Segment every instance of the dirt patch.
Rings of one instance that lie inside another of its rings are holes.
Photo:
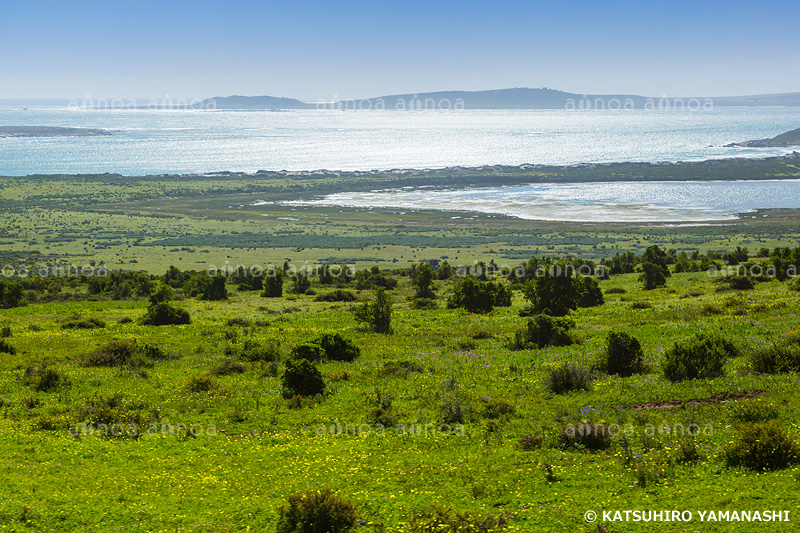
[[[708,398],[699,399],[661,401],[630,405],[624,408],[633,410],[654,409],[659,409],[663,410],[684,407],[693,407],[705,404],[717,404],[732,400],[751,398],[755,397],[763,393],[763,390],[755,389],[750,389],[737,392],[722,392]]]

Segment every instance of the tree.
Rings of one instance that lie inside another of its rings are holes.
[[[666,279],[661,266],[650,262],[646,262],[641,264],[642,273],[639,279],[644,282],[644,290],[651,290],[666,285]]]
[[[379,333],[391,333],[391,327],[392,301],[384,288],[378,288],[375,292],[375,297],[373,302],[366,302],[361,306],[355,309],[354,314],[357,321],[368,324],[373,330]]]
[[[669,277],[670,274],[667,263],[667,253],[656,245],[652,245],[647,248],[642,256],[642,262],[644,263],[648,262],[659,266],[664,277]]]
[[[224,275],[218,275],[213,277],[211,284],[206,287],[201,299],[213,301],[225,300],[228,298],[227,291],[225,286],[226,278]]]
[[[0,307],[6,309],[17,307],[22,305],[22,300],[23,290],[22,285],[16,282],[6,281],[0,280]]]
[[[284,275],[282,269],[276,269],[273,275],[268,273],[264,281],[264,291],[262,294],[263,297],[278,298],[282,297],[283,291]]]
[[[602,305],[604,302],[603,294],[596,279],[588,276],[583,276],[576,279],[578,286],[579,295],[577,303],[578,307],[592,307]]]
[[[434,272],[429,263],[421,263],[414,271],[414,273],[412,282],[415,289],[415,298],[422,298],[433,299],[436,297],[433,289]]]
[[[326,387],[321,373],[317,367],[310,361],[305,359],[288,359],[285,364],[285,370],[281,379],[285,395],[290,397],[296,395],[309,397],[318,395],[323,393]]]
[[[447,308],[463,308],[472,313],[487,313],[492,311],[495,306],[509,306],[511,298],[510,291],[500,283],[496,283],[485,281],[479,281],[472,277],[465,277],[460,280],[455,289],[454,294],[448,299]]]
[[[527,282],[524,289],[524,293],[531,302],[533,314],[547,314],[551,316],[564,316],[577,307],[580,294],[578,283],[571,273],[569,265],[563,264],[555,264],[547,269],[540,269],[535,278]]]

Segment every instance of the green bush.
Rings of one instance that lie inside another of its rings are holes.
[[[151,325],[156,326],[189,324],[191,321],[188,311],[172,306],[165,302],[149,305],[146,315],[142,320],[142,325]]]
[[[493,533],[503,531],[507,526],[507,519],[505,514],[501,512],[497,516],[493,515],[488,516],[467,512],[454,511],[451,507],[444,507],[436,505],[428,509],[415,513],[409,522],[408,533],[460,533],[464,532],[487,533]]]
[[[644,281],[644,290],[651,290],[666,285],[666,278],[662,266],[651,262],[645,262],[641,264],[642,273],[640,276],[640,281]]]
[[[16,355],[16,348],[12,345],[5,339],[0,339],[0,353],[6,353],[12,355]]]
[[[292,397],[296,395],[305,396],[316,396],[322,394],[326,387],[320,371],[312,362],[304,359],[290,359],[286,361],[285,368],[282,378],[282,382],[285,397]]]
[[[723,366],[726,358],[738,356],[738,349],[729,341],[717,335],[702,333],[682,343],[676,342],[671,348],[666,351],[663,366],[663,374],[670,382],[675,382],[693,379],[705,379],[723,376]]]
[[[266,344],[261,343],[251,339],[244,342],[240,355],[240,358],[246,361],[254,362],[258,361],[271,362],[280,360],[280,348],[278,344],[270,342]]]
[[[350,362],[355,360],[360,354],[360,348],[350,339],[346,338],[338,333],[328,333],[321,336],[314,341],[324,349],[326,360],[341,361],[345,361]]]
[[[575,324],[573,320],[567,317],[554,317],[543,314],[539,314],[528,320],[526,328],[520,331],[516,332],[514,338],[511,343],[510,347],[517,350],[528,349],[536,349],[548,346],[565,346],[573,344],[574,340],[570,332]]]
[[[569,447],[578,447],[593,450],[600,450],[607,449],[611,442],[611,431],[607,424],[589,419],[590,420],[583,420],[578,424],[566,424],[563,426],[559,436],[559,442],[562,446]]]
[[[394,360],[385,362],[383,368],[379,371],[379,375],[394,375],[407,376],[413,373],[420,373],[424,372],[424,368],[418,363],[406,360]]]
[[[592,307],[602,305],[604,301],[603,293],[599,286],[598,282],[595,278],[587,276],[580,276],[576,278],[578,294],[577,303],[578,307]]]
[[[411,302],[411,308],[417,310],[431,310],[439,308],[436,299],[424,298],[414,298]]]
[[[217,275],[212,278],[211,283],[207,284],[200,299],[210,301],[218,301],[225,300],[228,298],[226,286],[226,277],[223,275]]]
[[[496,399],[486,396],[485,396],[480,399],[481,407],[481,417],[489,419],[496,419],[507,416],[513,415],[515,412],[515,407],[510,403],[503,400]]]
[[[87,354],[83,358],[83,364],[88,367],[107,366],[124,366],[137,367],[141,366],[148,367],[152,366],[154,361],[168,359],[169,355],[157,346],[149,344],[140,344],[133,340],[116,340],[108,343]]]
[[[624,332],[612,332],[607,333],[607,344],[605,349],[598,364],[600,369],[609,374],[616,374],[625,377],[640,373],[644,370],[644,366],[643,359],[644,355],[640,342],[634,337]]]
[[[319,294],[315,297],[315,301],[322,302],[349,302],[356,301],[357,297],[355,293],[349,290],[336,289],[332,291]]]
[[[494,307],[499,307],[510,306],[511,302],[511,293],[501,282],[479,281],[471,277],[464,277],[458,283],[452,296],[447,300],[447,308],[463,308],[472,313],[487,313],[492,311]]]
[[[275,271],[274,275],[267,275],[264,280],[264,292],[262,293],[262,297],[279,298],[283,295],[284,275],[282,270],[279,269]]]
[[[199,376],[191,376],[187,382],[186,387],[191,393],[210,392],[220,388],[220,382],[210,376],[203,375]]]
[[[785,428],[772,420],[767,422],[748,422],[741,425],[732,443],[725,448],[724,455],[726,462],[729,466],[740,466],[755,470],[774,470],[784,468],[798,461],[798,449]]]
[[[247,372],[247,367],[240,363],[232,361],[224,361],[223,363],[211,369],[210,373],[214,375],[219,376],[234,374],[239,373],[239,374]]]
[[[570,311],[576,309],[584,286],[583,282],[578,280],[574,275],[574,270],[571,265],[564,263],[551,264],[549,268],[537,272],[537,276],[527,282],[523,290],[524,294],[531,302],[531,312],[559,317],[567,315]]]
[[[25,384],[37,391],[42,392],[47,392],[58,389],[69,387],[71,382],[67,375],[53,368],[49,368],[43,365],[40,369],[32,367],[27,368],[23,376],[23,380]]]
[[[292,348],[289,355],[293,359],[302,359],[314,362],[320,362],[326,359],[326,352],[317,342],[307,342],[296,345]]]
[[[545,385],[546,389],[555,394],[562,394],[573,391],[582,390],[589,390],[592,381],[590,372],[584,367],[576,363],[565,363],[560,366],[549,369],[545,379]]]
[[[740,290],[753,290],[755,286],[752,277],[735,275],[733,276],[723,277],[715,280],[715,282],[721,285],[723,289]]]
[[[279,514],[276,533],[344,533],[352,530],[356,522],[355,513],[355,507],[352,503],[338,498],[329,490],[322,491],[312,491],[294,494],[287,497],[287,505],[279,508]]]
[[[96,318],[88,318],[90,319],[74,320],[62,324],[62,329],[88,329],[105,328],[106,326],[105,322],[100,319]]]
[[[751,365],[754,372],[762,374],[772,374],[793,372],[800,370],[800,346],[786,342],[774,344],[760,349],[751,354],[750,359]]]
[[[375,332],[382,333],[391,333],[392,300],[383,287],[376,289],[373,302],[365,302],[362,306],[358,307],[354,310],[354,315],[357,321],[363,323],[368,324]]]

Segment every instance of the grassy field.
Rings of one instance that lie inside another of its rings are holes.
[[[413,515],[435,504],[481,516],[508,516],[508,531],[593,531],[596,525],[584,523],[585,511],[640,509],[693,510],[693,523],[612,523],[607,531],[751,531],[787,531],[787,523],[700,523],[697,510],[783,510],[795,520],[800,473],[797,468],[760,473],[725,466],[720,453],[736,432],[735,408],[744,402],[768,402],[779,407],[779,421],[798,436],[798,374],[754,375],[745,354],[798,331],[798,295],[779,282],[759,283],[754,291],[721,291],[705,273],[673,274],[665,288],[643,291],[635,273],[602,281],[606,304],[574,312],[578,345],[511,352],[505,341],[526,322],[516,314],[524,300],[517,292],[512,307],[477,316],[458,309],[411,310],[408,278],[394,290],[393,335],[371,333],[355,323],[349,304],[317,302],[307,294],[270,300],[245,291],[218,303],[190,299],[177,303],[192,313],[191,325],[162,327],[138,325],[148,302],[105,300],[35,304],[1,312],[18,353],[0,357],[0,461],[4,482],[0,510],[0,526],[12,531],[61,530],[205,531],[274,529],[276,510],[290,492],[328,488],[356,504],[363,531],[403,531]],[[353,339],[363,352],[355,362],[320,364],[328,387],[326,395],[295,409],[280,393],[279,373],[265,364],[245,363],[245,373],[218,377],[219,389],[192,393],[186,383],[236,355],[247,340],[278,341],[284,354],[297,343],[336,330]],[[610,329],[627,331],[641,340],[650,372],[628,378],[597,374],[590,390],[555,396],[542,385],[547,369],[568,360],[591,366],[603,348]],[[737,343],[745,355],[726,362],[723,377],[672,384],[658,369],[665,349],[700,331],[717,331]],[[120,405],[158,427],[135,438],[111,438],[67,429],[80,421],[86,405],[121,393]],[[161,347],[171,356],[149,368],[96,368],[82,365],[85,355],[111,340],[134,339]],[[628,428],[606,451],[590,451],[557,444],[563,422],[579,424],[586,418]],[[758,390],[757,398],[665,408],[631,408],[648,402],[703,399],[722,393]],[[63,373],[70,381],[44,393],[26,384],[25,371],[43,365]],[[389,398],[396,422],[412,429],[380,431],[371,413],[379,401]],[[697,460],[680,464],[676,455],[690,425],[696,424]],[[456,402],[464,411],[463,424],[440,430],[444,412]],[[87,330],[62,328],[66,321],[99,317],[106,327]],[[542,446],[528,452],[519,446],[523,435],[541,435]],[[512,411],[495,418],[487,406],[494,400],[506,402]],[[451,292],[452,281],[437,283],[440,298]],[[195,427],[196,437],[185,436],[179,425]]]
[[[800,296],[783,281],[762,281],[752,290],[723,290],[706,272],[674,273],[663,288],[645,291],[637,273],[615,275],[600,283],[606,304],[574,311],[576,345],[514,351],[509,342],[528,320],[518,314],[528,302],[515,285],[512,304],[482,315],[444,307],[457,280],[436,280],[438,309],[413,309],[411,280],[404,273],[412,264],[435,259],[469,267],[477,260],[515,267],[532,256],[576,256],[597,260],[630,250],[640,255],[649,246],[699,253],[795,246],[800,236],[795,210],[769,210],[728,222],[694,226],[555,223],[451,212],[288,207],[279,203],[252,205],[255,200],[277,201],[333,191],[416,185],[488,184],[652,178],[689,179],[798,177],[794,159],[775,160],[666,165],[627,164],[586,167],[489,168],[425,173],[286,174],[124,177],[109,175],[0,178],[0,257],[4,273],[89,265],[161,275],[172,265],[201,272],[209,266],[338,263],[394,269],[392,334],[374,333],[356,322],[352,309],[373,297],[370,290],[356,291],[357,302],[321,302],[312,293],[271,298],[229,287],[227,301],[205,301],[178,292],[175,304],[191,313],[191,324],[159,327],[139,323],[149,307],[146,296],[115,300],[106,292],[89,296],[82,281],[28,292],[31,304],[0,311],[0,439],[0,531],[272,531],[288,495],[302,491],[330,489],[356,506],[360,532],[480,531],[788,531],[792,524],[701,521],[699,511],[788,511],[793,523],[798,517],[799,466],[762,472],[727,465],[723,454],[742,426],[742,413],[766,413],[798,441],[798,373],[754,373],[749,355],[799,333]],[[323,362],[318,366],[327,385],[325,395],[309,399],[285,398],[280,380],[291,348],[333,331],[352,339],[362,352],[354,362]],[[610,331],[625,331],[642,341],[647,371],[625,378],[593,370],[590,389],[555,395],[544,385],[551,369],[569,361],[594,369]],[[699,332],[720,334],[737,344],[741,356],[726,358],[723,376],[672,383],[661,372],[665,351]],[[110,367],[87,366],[92,353],[120,340],[158,348],[160,355]],[[596,450],[563,441],[568,427],[581,428],[584,421],[621,428],[604,449]],[[692,522],[625,522],[604,520],[602,511],[692,510]],[[249,342],[280,345],[280,362],[252,362],[242,356]],[[427,520],[434,513],[468,513],[473,528],[436,529]],[[133,421],[140,430],[136,435],[109,436],[93,422],[115,419],[124,433]],[[584,520],[588,510],[599,514],[597,523]],[[314,280],[312,292],[330,291]],[[225,363],[236,371],[216,375]]]

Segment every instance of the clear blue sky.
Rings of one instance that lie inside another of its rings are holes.
[[[643,94],[649,96],[712,96],[800,91],[800,70],[798,66],[800,3],[796,0],[748,2],[656,2],[406,1],[399,3],[338,1],[334,2],[195,1],[155,2],[4,0],[0,5],[0,98],[92,97],[191,98],[234,94],[287,96],[312,101],[438,90],[545,86],[574,92]]]

